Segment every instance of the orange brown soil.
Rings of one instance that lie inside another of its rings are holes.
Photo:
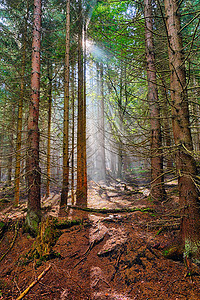
[[[84,213],[84,221],[82,225],[77,225],[67,229],[61,229],[61,234],[53,249],[59,256],[46,261],[28,260],[26,256],[35,241],[28,233],[23,233],[20,226],[14,245],[0,263],[0,299],[15,299],[50,265],[50,269],[35,285],[23,299],[33,299],[37,300],[58,299],[76,300],[83,299],[97,299],[102,300],[107,299],[136,300],[196,300],[200,299],[200,284],[199,269],[195,265],[195,273],[191,276],[186,276],[187,270],[183,262],[164,258],[162,254],[163,249],[175,239],[178,234],[180,220],[177,216],[177,197],[171,198],[166,202],[156,208],[149,199],[141,193],[133,194],[122,190],[117,192],[112,190],[106,192],[94,187],[89,192],[89,198],[94,200],[94,207],[109,208],[136,207],[150,207],[156,211],[147,213],[138,211],[130,213],[102,214],[92,213]],[[14,221],[10,222],[9,228],[2,236],[0,246],[0,259],[10,246],[15,233]],[[72,211],[70,218],[82,217],[81,211]]]

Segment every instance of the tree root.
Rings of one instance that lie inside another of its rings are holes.
[[[115,276],[119,269],[120,261],[121,257],[125,250],[124,246],[123,248],[120,252],[117,258],[117,259],[116,263],[114,267],[115,267],[115,270],[111,277],[110,281],[113,281],[115,277]]]
[[[74,265],[73,269],[75,269],[80,263],[86,259],[89,253],[93,248],[95,244],[95,242],[92,242],[82,256],[81,260],[80,260]]]
[[[18,230],[18,226],[19,222],[18,220],[15,226],[15,232],[14,237],[11,244],[10,245],[10,246],[6,252],[1,256],[0,261],[1,262],[5,256],[6,256],[13,246],[15,242],[17,236]]]
[[[51,265],[49,265],[36,279],[36,281],[35,279],[23,293],[22,291],[22,294],[15,300],[19,300],[21,299],[29,292],[31,288],[37,284],[40,280],[48,271],[51,267]]]

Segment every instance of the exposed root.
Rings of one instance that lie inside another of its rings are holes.
[[[18,226],[19,222],[18,220],[15,226],[15,232],[14,237],[10,245],[10,246],[6,252],[1,256],[0,261],[0,263],[3,259],[9,252],[13,246],[15,242],[17,235],[19,227],[18,229]]]

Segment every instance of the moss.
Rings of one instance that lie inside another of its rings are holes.
[[[55,253],[52,249],[61,233],[59,232],[61,231],[57,230],[53,219],[52,219],[48,217],[47,218],[42,220],[40,224],[37,237],[28,256],[27,255],[28,260],[33,259],[37,259],[40,261],[45,261],[56,257],[60,257],[60,254]]]
[[[38,233],[40,221],[41,221],[41,217],[39,213],[34,211],[28,210],[25,222],[23,227],[23,231],[28,233],[33,236],[36,237]]]
[[[162,253],[165,258],[171,259],[177,261],[183,261],[183,251],[182,247],[181,247],[178,245],[173,245],[169,247],[164,250],[163,251]]]
[[[58,222],[57,218],[56,220],[55,218],[53,221],[56,228],[58,229],[62,229],[71,228],[73,226],[78,225],[82,225],[83,223],[83,219],[82,219],[66,220]]]
[[[148,201],[152,203],[154,202],[154,200],[152,196],[151,197],[151,193],[147,198],[147,202]]]
[[[2,229],[5,225],[5,223],[1,221],[0,222],[0,229]]]
[[[147,213],[153,212],[155,211],[151,208],[145,207],[147,208],[137,208],[139,207],[131,208],[113,209],[104,209],[106,208],[101,209],[89,208],[74,206],[69,205],[68,208],[68,209],[71,208],[76,210],[80,210],[84,211],[97,213],[104,214],[117,213],[121,213],[126,212],[124,213],[139,211],[144,213],[148,212]]]
[[[4,235],[4,231],[5,232],[7,228],[7,224],[1,221],[0,224],[0,238]]]
[[[185,242],[184,257],[191,258],[192,258],[193,261],[199,264],[200,262],[200,241],[194,241],[187,239],[186,238]]]

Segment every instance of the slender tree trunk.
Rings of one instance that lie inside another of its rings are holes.
[[[151,0],[144,0],[144,4],[145,6],[144,10],[145,16],[145,31],[146,51],[147,69],[148,91],[148,98],[150,113],[151,135],[150,145],[151,149],[151,194],[155,200],[156,199],[162,200],[165,194],[164,186],[163,169],[163,165],[162,144],[161,133],[160,114],[160,110],[158,100],[158,95],[156,79],[156,75],[155,60],[153,40],[153,34],[152,11],[152,5]]]
[[[103,65],[101,62],[100,67],[100,149],[102,165],[102,171],[101,169],[102,176],[101,180],[106,181],[106,168],[105,151],[105,132],[104,115],[104,93],[103,76]]]
[[[200,258],[200,208],[199,193],[195,183],[195,179],[197,172],[196,163],[192,155],[193,153],[193,149],[189,119],[188,98],[187,91],[186,76],[184,60],[182,40],[180,32],[181,26],[177,0],[165,0],[166,23],[168,39],[168,48],[170,72],[170,84],[172,107],[172,121],[174,138],[177,150],[176,157],[176,163],[178,178],[179,196],[182,220],[181,229],[181,236],[183,243],[186,257],[195,257]]]
[[[46,194],[47,198],[50,194],[50,189],[51,171],[51,133],[51,124],[52,106],[52,65],[51,67],[48,60],[48,77],[49,81],[48,94],[48,128],[47,147],[47,179]]]
[[[18,104],[18,114],[17,121],[18,119],[17,128],[17,137],[16,152],[16,156],[15,177],[15,186],[14,205],[18,207],[19,202],[20,188],[20,174],[21,154],[22,134],[22,125],[23,107],[24,93],[25,77],[24,79],[25,74],[26,54],[26,42],[27,26],[27,22],[29,10],[29,3],[27,0],[27,14],[25,20],[25,31],[23,35],[23,45],[22,60],[21,81],[20,92],[20,96]]]
[[[171,129],[171,113],[170,111],[168,98],[166,86],[164,78],[162,74],[161,73],[162,86],[160,87],[162,98],[162,108],[163,120],[163,124],[164,132],[163,133],[166,146],[165,157],[165,159],[167,163],[167,169],[168,171],[172,171],[173,167],[173,157],[171,152],[172,148]]]
[[[8,170],[7,185],[10,186],[11,186],[12,175],[13,159],[13,133],[11,133],[11,135],[9,137],[9,142],[8,140],[9,145],[8,162]]]
[[[72,95],[72,146],[71,163],[71,193],[72,205],[74,205],[74,147],[75,143],[74,139],[75,135],[74,132],[75,134],[75,92],[74,88],[75,80],[75,76],[74,63],[72,66],[72,72],[71,83],[72,91],[71,89]]]
[[[83,182],[84,190],[84,198],[85,196],[84,202],[85,200],[84,206],[87,206],[87,164],[86,141],[86,101],[86,61],[87,63],[86,48],[87,31],[86,28],[86,20],[84,20],[84,49],[83,72],[83,78],[84,88],[83,92],[84,94],[83,101],[84,99],[83,108],[83,124],[84,128],[83,135],[83,151],[84,159],[83,164],[84,162],[83,168],[84,168],[83,172],[84,176]]]
[[[119,128],[116,128],[116,132],[118,136],[118,143],[117,156],[118,154],[117,163],[117,178],[122,179],[123,179],[122,167],[123,163],[123,139],[122,141],[123,135],[123,123],[124,119],[123,102],[123,83],[124,67],[123,62],[121,59],[120,67],[120,86],[118,106],[119,106]],[[121,49],[121,58],[123,57],[123,49]],[[117,132],[118,130],[118,134]]]
[[[64,82],[65,87],[64,88],[64,120],[63,139],[63,181],[61,197],[61,207],[66,206],[67,204],[68,193],[69,187],[69,62],[70,40],[70,0],[67,0],[67,4],[66,11],[67,9],[66,18],[66,40],[65,61]]]
[[[2,160],[3,148],[3,144],[2,146],[3,142],[3,136],[0,132],[0,184],[2,181]]]
[[[19,198],[20,190],[19,186],[20,184],[20,171],[21,157],[21,153],[22,133],[22,122],[23,108],[24,88],[24,84],[25,64],[25,50],[24,48],[23,55],[22,68],[21,83],[20,96],[18,106],[18,114],[17,133],[17,137],[16,154],[16,158],[15,177],[15,188],[14,205],[17,206],[18,206],[19,202]]]
[[[86,118],[85,114],[86,110],[84,100],[84,83],[83,60],[83,47],[82,43],[83,31],[83,24],[82,7],[81,0],[79,0],[79,14],[80,22],[79,20],[78,43],[78,111],[77,146],[77,179],[76,202],[77,206],[87,206],[87,189],[86,166],[86,148],[85,150],[86,144],[86,128],[85,130],[86,122]]]
[[[105,181],[105,142],[104,137],[105,139],[104,120],[104,104],[103,83],[103,65],[97,62],[96,64],[97,78],[97,135],[96,140],[97,138],[96,145],[97,143],[96,156],[96,180],[99,181]]]
[[[13,163],[14,146],[14,137],[12,128],[12,124],[15,123],[15,103],[12,107],[12,116],[10,125],[11,131],[8,141],[9,145],[8,147],[9,151],[8,156],[8,168],[7,166],[8,171],[7,184],[9,186],[11,186],[12,179]]]
[[[198,83],[196,81],[195,74],[194,76],[193,81],[195,97],[194,98],[195,103],[193,103],[193,111],[194,117],[193,115],[194,123],[194,130],[195,136],[194,149],[196,152],[200,152],[200,120],[199,115],[200,117],[200,107],[198,102],[199,96],[200,98],[200,93],[197,87],[198,85]]]
[[[32,63],[31,86],[32,90],[29,109],[28,128],[28,158],[27,162],[28,172],[28,208],[27,212],[26,223],[28,227],[33,233],[37,233],[38,227],[41,217],[40,189],[41,185],[41,174],[39,164],[39,130],[38,123],[39,117],[40,79],[40,55],[41,33],[41,0],[34,0],[34,17],[33,30],[32,53]]]

